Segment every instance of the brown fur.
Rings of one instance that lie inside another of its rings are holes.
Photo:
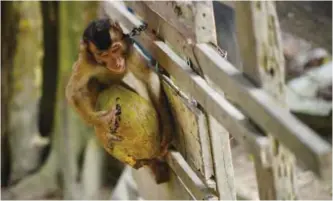
[[[166,182],[169,178],[169,170],[164,158],[167,153],[168,146],[171,140],[171,122],[167,109],[165,96],[158,75],[154,73],[151,69],[147,67],[147,63],[143,57],[131,46],[130,48],[122,39],[122,32],[119,24],[115,23],[112,26],[113,28],[110,34],[112,36],[113,44],[118,42],[122,48],[122,53],[127,52],[125,64],[127,69],[125,74],[117,77],[104,67],[93,61],[86,50],[87,46],[81,43],[79,58],[74,64],[72,74],[66,88],[66,96],[68,101],[76,110],[80,116],[84,119],[87,124],[95,126],[105,126],[105,132],[109,132],[106,127],[107,123],[113,119],[115,112],[111,111],[106,115],[94,110],[98,95],[101,89],[101,84],[105,86],[112,84],[119,84],[121,80],[140,95],[144,98],[152,103],[159,115],[161,129],[162,131],[161,154],[158,159],[153,159],[148,163],[154,174],[157,183],[161,183]],[[119,56],[115,54],[109,56]],[[121,56],[125,56],[123,53]]]

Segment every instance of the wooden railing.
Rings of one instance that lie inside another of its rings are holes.
[[[126,32],[146,22],[149,28],[134,39],[167,71],[170,76],[161,75],[172,109],[177,125],[175,146],[177,150],[169,153],[168,162],[173,171],[173,176],[169,184],[158,186],[138,176],[137,180],[140,192],[155,191],[155,193],[143,193],[145,199],[236,199],[236,195],[229,139],[229,133],[245,146],[254,157],[260,199],[296,199],[294,176],[295,158],[304,164],[320,178],[331,181],[331,145],[292,115],[286,106],[284,92],[284,63],[281,45],[279,24],[273,2],[243,2],[231,3],[236,11],[237,36],[243,65],[235,67],[224,58],[216,48],[217,42],[212,1],[195,2],[173,2],[107,1],[103,6],[108,17],[119,22]],[[144,170],[138,170],[139,174],[150,175]],[[178,89],[187,96],[180,97]],[[126,7],[127,5],[134,13],[130,12]]]

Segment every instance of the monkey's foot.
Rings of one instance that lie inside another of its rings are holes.
[[[161,184],[169,181],[170,179],[170,169],[166,161],[157,160],[153,160],[150,164],[149,166],[153,173],[155,177],[155,180],[157,184]]]
[[[169,144],[165,145],[161,147],[161,151],[159,155],[158,159],[163,160],[164,160],[164,159],[167,155],[169,151]]]
[[[171,143],[171,139],[173,139],[169,136],[164,136],[164,137],[161,143],[161,148],[160,153],[158,158],[161,160],[165,160],[164,159],[168,153],[169,151],[169,147]]]
[[[139,159],[139,161],[138,159],[133,167],[134,169],[138,169],[142,167],[142,166],[149,165],[152,161],[152,159]]]

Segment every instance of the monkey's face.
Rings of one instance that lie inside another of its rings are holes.
[[[125,61],[124,52],[124,47],[121,42],[114,42],[108,50],[101,51],[92,43],[90,41],[88,47],[91,54],[96,62],[97,63],[106,67],[113,74],[121,75],[126,73]]]
[[[110,41],[112,41],[108,49],[104,49],[102,50],[97,47],[93,42],[89,41],[88,48],[97,63],[101,64],[105,64],[109,62],[107,62],[108,58],[113,57],[113,58],[118,57],[123,57],[125,53],[127,47],[126,43],[124,39],[124,35],[119,23],[115,22],[117,23],[113,23],[108,31],[108,34],[110,38]],[[100,44],[103,40],[101,38]]]

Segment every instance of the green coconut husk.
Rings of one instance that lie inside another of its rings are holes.
[[[108,144],[107,136],[101,132],[96,128],[95,129],[96,134],[108,153],[119,160],[133,167],[139,159],[150,159],[156,157],[160,150],[160,144],[159,125],[158,116],[155,109],[152,104],[138,94],[119,85],[113,85],[99,95],[97,103],[97,110],[109,110],[119,103],[120,109],[121,107],[120,121],[117,128],[113,125],[110,124],[111,129],[116,129],[116,131],[115,135],[122,137],[122,141],[113,143],[111,148]]]

